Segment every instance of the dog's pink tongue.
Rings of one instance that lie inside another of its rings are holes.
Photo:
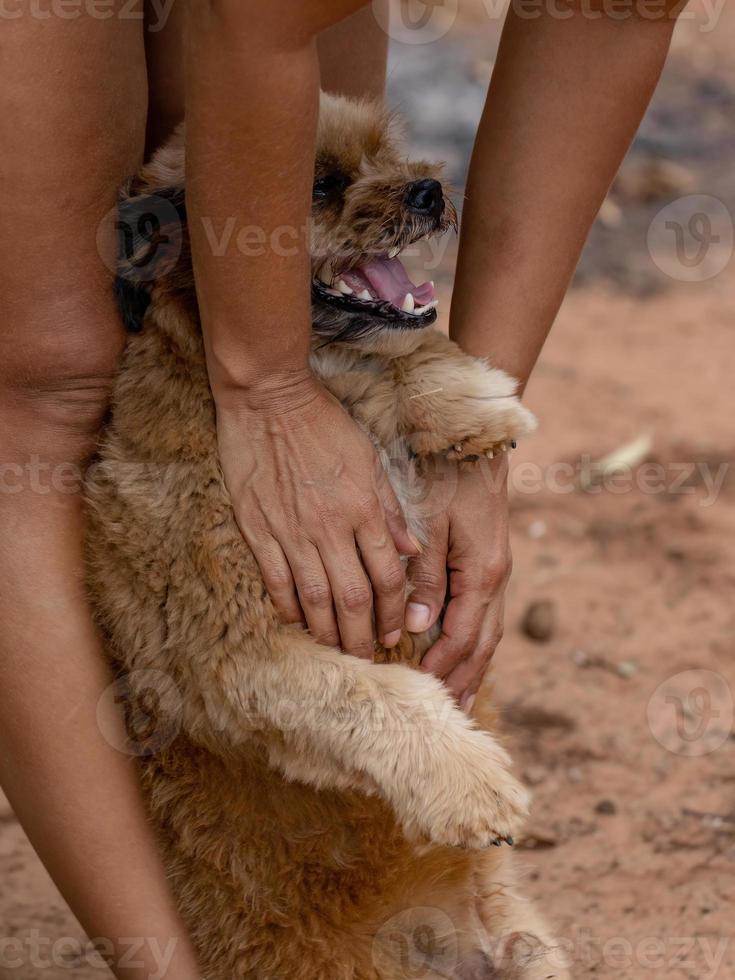
[[[413,284],[399,258],[392,258],[383,257],[373,259],[358,268],[368,281],[372,289],[381,299],[386,300],[400,309],[407,294],[412,293],[417,307],[426,305],[434,299],[434,289],[431,282],[426,282],[418,286]]]

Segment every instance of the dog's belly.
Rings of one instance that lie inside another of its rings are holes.
[[[475,881],[478,867],[497,856],[443,848],[415,847],[404,839],[387,804],[355,792],[326,792],[287,782],[271,770],[255,747],[227,763],[181,737],[166,750],[142,763],[150,810],[160,831],[169,876],[210,980],[401,980],[408,964],[424,959],[422,977],[432,977],[432,956],[437,955],[437,978],[447,979],[447,957],[436,924],[450,923],[455,933],[448,941],[458,969],[484,943],[476,909]],[[406,920],[416,909],[425,911],[426,922]]]

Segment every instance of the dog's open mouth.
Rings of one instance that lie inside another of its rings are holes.
[[[405,327],[423,327],[435,322],[438,301],[435,297],[434,283],[429,281],[417,285],[412,282],[400,258],[394,252],[379,256],[372,256],[342,272],[333,272],[329,263],[324,264],[313,281],[313,293],[321,301],[355,313],[367,313],[374,317],[391,321]]]

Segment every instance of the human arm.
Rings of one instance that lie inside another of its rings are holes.
[[[319,68],[315,37],[319,32],[364,5],[353,0],[330,0],[306,5],[252,0],[191,0],[187,30],[187,206],[209,369],[218,415],[220,455],[240,526],[260,565],[269,591],[284,619],[297,622],[303,614],[315,637],[326,643],[339,643],[349,652],[370,657],[373,647],[372,609],[374,601],[378,636],[395,643],[404,620],[404,576],[398,553],[415,554],[417,550],[368,440],[312,376],[308,367],[311,328],[310,263],[305,231],[310,212],[319,92]],[[236,236],[242,228],[256,229],[264,247],[244,257]],[[217,251],[207,230],[219,236],[230,221],[235,223],[230,247]]]
[[[470,169],[450,327],[451,336],[469,353],[484,357],[526,384],[567,289],[588,232],[652,96],[669,48],[675,19],[593,18],[574,8],[561,18],[548,11],[528,20],[510,8]],[[460,471],[457,492],[446,514],[437,519],[427,551],[415,561],[412,576],[416,586],[406,620],[417,629],[439,617],[444,601],[448,567],[451,595],[441,637],[424,660],[424,667],[444,678],[459,699],[467,701],[477,690],[502,633],[502,599],[512,563],[507,531],[506,459]]]

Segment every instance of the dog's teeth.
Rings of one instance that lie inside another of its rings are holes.
[[[494,455],[494,450],[491,449],[487,451],[486,455],[488,459],[493,459],[495,454]]]
[[[402,305],[401,310],[406,313],[414,313],[415,309],[415,301],[413,295],[410,293],[408,293],[405,298]]]
[[[348,295],[352,295],[354,291],[344,282],[345,281],[341,279],[336,283],[336,287],[341,294]]]
[[[396,258],[400,252],[400,246],[396,246],[391,248],[388,254],[388,258],[392,259]]]
[[[428,304],[422,307],[414,309],[414,315],[421,315],[438,306],[438,300],[433,300]]]
[[[363,300],[371,300],[372,297],[368,289],[364,289],[361,293],[359,293],[357,298]]]

